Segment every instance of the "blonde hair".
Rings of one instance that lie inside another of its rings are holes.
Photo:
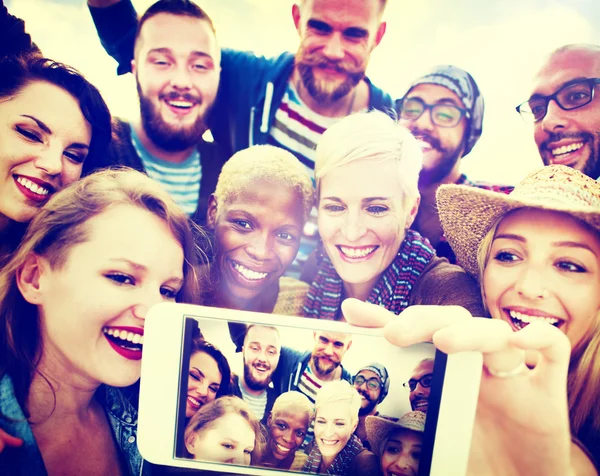
[[[317,200],[320,196],[320,182],[334,168],[348,164],[358,160],[369,160],[378,161],[395,160],[397,164],[398,174],[405,199],[405,205],[414,202],[419,195],[418,184],[419,175],[423,164],[423,154],[417,141],[409,131],[383,112],[377,111],[355,113],[346,117],[328,128],[322,135],[317,145],[315,163],[315,176],[317,184]]]
[[[214,194],[218,203],[231,203],[241,191],[247,188],[255,188],[258,181],[274,181],[295,190],[302,202],[304,211],[303,220],[307,220],[314,203],[314,187],[308,171],[294,155],[283,149],[268,145],[257,145],[240,151],[233,155],[225,164],[220,173]]]
[[[571,355],[568,376],[567,389],[571,427],[573,432],[577,434],[587,426],[586,431],[600,433],[600,405],[598,405],[598,395],[600,395],[600,361],[598,357],[600,353],[600,309],[594,321],[583,337],[572,350]],[[483,282],[483,274],[489,262],[493,241],[500,223],[507,215],[503,215],[494,223],[479,244],[477,252],[477,259],[479,270],[479,282],[485,309],[489,312],[487,307]],[[579,221],[584,227],[591,229],[586,223]]]
[[[195,303],[199,294],[199,286],[194,267],[197,262],[197,250],[187,216],[164,190],[158,184],[141,172],[130,169],[117,169],[98,172],[76,182],[56,194],[40,209],[31,222],[18,248],[9,261],[0,271],[0,377],[8,373],[13,380],[17,400],[23,409],[33,375],[36,370],[42,344],[39,317],[37,307],[27,302],[20,293],[17,284],[17,275],[29,255],[36,254],[47,259],[52,269],[59,269],[66,263],[70,248],[89,239],[86,223],[89,219],[102,213],[110,207],[121,204],[134,205],[150,212],[162,219],[181,245],[184,253],[183,286],[176,297],[177,301]]]
[[[255,436],[255,445],[251,455],[251,463],[255,463],[261,459],[265,444],[265,439],[260,421],[255,417],[247,403],[240,398],[235,396],[225,396],[216,399],[202,406],[191,418],[186,427],[184,434],[184,438],[187,452],[187,443],[194,436],[200,436],[206,431],[214,428],[219,419],[229,414],[238,414],[247,421],[254,432]],[[232,431],[237,430],[232,427]]]
[[[278,413],[289,407],[298,407],[308,414],[310,423],[314,417],[315,409],[313,404],[310,401],[303,393],[296,391],[288,391],[281,394],[275,401],[271,410],[271,415],[274,419]]]
[[[323,385],[316,395],[315,406],[315,415],[317,415],[320,407],[327,404],[334,403],[346,403],[350,405],[350,413],[352,425],[358,421],[358,415],[361,404],[361,396],[354,387],[348,382],[344,380],[336,380],[338,381],[329,382]]]

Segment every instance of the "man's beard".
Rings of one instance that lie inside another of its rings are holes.
[[[366,399],[367,403],[367,404],[363,409],[362,405],[359,409],[359,413],[357,413],[361,416],[369,415],[377,405],[378,402],[375,400],[371,400],[368,394],[365,393],[359,389],[357,389],[357,391],[360,395]]]
[[[333,103],[344,97],[355,88],[365,75],[366,65],[358,70],[353,71],[347,62],[339,61],[334,62],[326,59],[316,54],[310,54],[304,55],[300,49],[295,56],[295,64],[298,70],[303,85],[314,100],[321,103]],[[314,67],[328,67],[336,70],[341,73],[346,75],[346,79],[340,84],[336,86],[330,82],[316,80],[313,73]]]
[[[595,180],[600,179],[600,132],[594,133],[587,132],[575,133],[562,133],[550,133],[549,138],[540,145],[540,154],[545,165],[551,165],[551,162],[546,161],[545,155],[541,152],[546,151],[549,156],[553,156],[550,150],[550,145],[563,139],[573,139],[580,140],[590,147],[590,155],[580,171]]]
[[[439,162],[431,169],[422,168],[419,177],[419,187],[432,185],[443,181],[451,172],[462,155],[463,148],[461,143],[455,150],[451,151],[443,147],[438,139],[422,131],[415,130],[410,132],[417,137],[427,139],[432,148],[440,154]]]
[[[165,151],[172,152],[177,152],[185,150],[198,144],[207,128],[203,117],[199,115],[193,124],[183,127],[172,126],[165,123],[155,105],[150,98],[143,95],[139,82],[137,82],[137,86],[140,105],[141,123],[149,139],[159,148]],[[188,93],[182,94],[173,92],[167,95],[159,95],[159,101],[166,98],[177,99],[183,99],[195,103],[197,106],[201,104],[201,99]]]
[[[328,375],[332,373],[335,369],[341,365],[338,361],[337,363],[330,360],[331,364],[332,364],[329,368],[325,368],[321,366],[320,361],[321,358],[325,358],[322,356],[313,355],[313,363],[318,373],[322,375]]]
[[[264,380],[259,380],[255,379],[251,372],[252,364],[248,364],[244,361],[244,380],[246,384],[250,389],[254,391],[258,391],[266,389],[270,385],[272,372],[265,376]]]

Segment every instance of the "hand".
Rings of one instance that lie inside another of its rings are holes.
[[[566,336],[554,326],[541,322],[535,322],[515,333],[505,321],[481,318],[475,319],[463,308],[455,306],[414,306],[408,308],[398,317],[384,308],[349,298],[342,305],[342,311],[349,323],[370,327],[385,327],[384,334],[389,341],[398,346],[407,346],[430,340],[443,352],[480,351],[485,359],[470,456],[468,474],[477,475],[518,475],[574,474],[571,458],[571,438],[569,426],[566,383],[570,356],[570,345]],[[509,372],[525,362],[529,363],[517,375],[501,378],[489,372]],[[592,469],[588,460],[587,468]]]
[[[0,429],[0,453],[4,452],[5,447],[17,447],[21,446],[24,442],[20,438],[14,437],[5,432],[4,430]]]

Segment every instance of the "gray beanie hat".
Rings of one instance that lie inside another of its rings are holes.
[[[364,370],[368,370],[374,372],[379,378],[381,382],[381,390],[379,399],[377,403],[381,403],[387,395],[389,391],[390,381],[389,374],[385,366],[376,362],[374,362],[362,367],[358,370],[354,376],[353,383],[359,373]]]

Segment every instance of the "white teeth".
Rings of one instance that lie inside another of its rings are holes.
[[[512,310],[508,312],[512,318],[518,320],[522,322],[529,323],[536,321],[543,321],[553,325],[559,322],[559,319],[550,317],[537,316],[533,316],[525,314]]]
[[[329,440],[321,439],[322,442],[326,445],[335,445],[340,440]]]
[[[41,195],[49,195],[49,189],[38,185],[27,179],[23,177],[19,176],[16,180],[21,185],[34,193]]]
[[[169,104],[172,106],[180,108],[191,108],[193,105],[193,103],[186,101],[168,101],[168,105]]]
[[[286,453],[292,450],[289,450],[291,449],[282,446],[276,443],[277,448],[282,452]]]
[[[361,258],[365,257],[374,251],[377,247],[359,248],[352,248],[340,246],[342,253],[346,256],[350,258]]]
[[[103,328],[103,332],[108,335],[137,344],[143,345],[144,337],[139,334],[122,330],[110,328]]]
[[[244,277],[249,280],[259,280],[263,279],[267,277],[268,273],[263,273],[254,271],[249,269],[238,263],[234,263],[234,268]]]
[[[552,149],[551,153],[555,156],[561,155],[578,150],[582,147],[583,147],[584,143],[582,142],[577,142],[579,143],[575,143],[563,146],[553,149]]]

